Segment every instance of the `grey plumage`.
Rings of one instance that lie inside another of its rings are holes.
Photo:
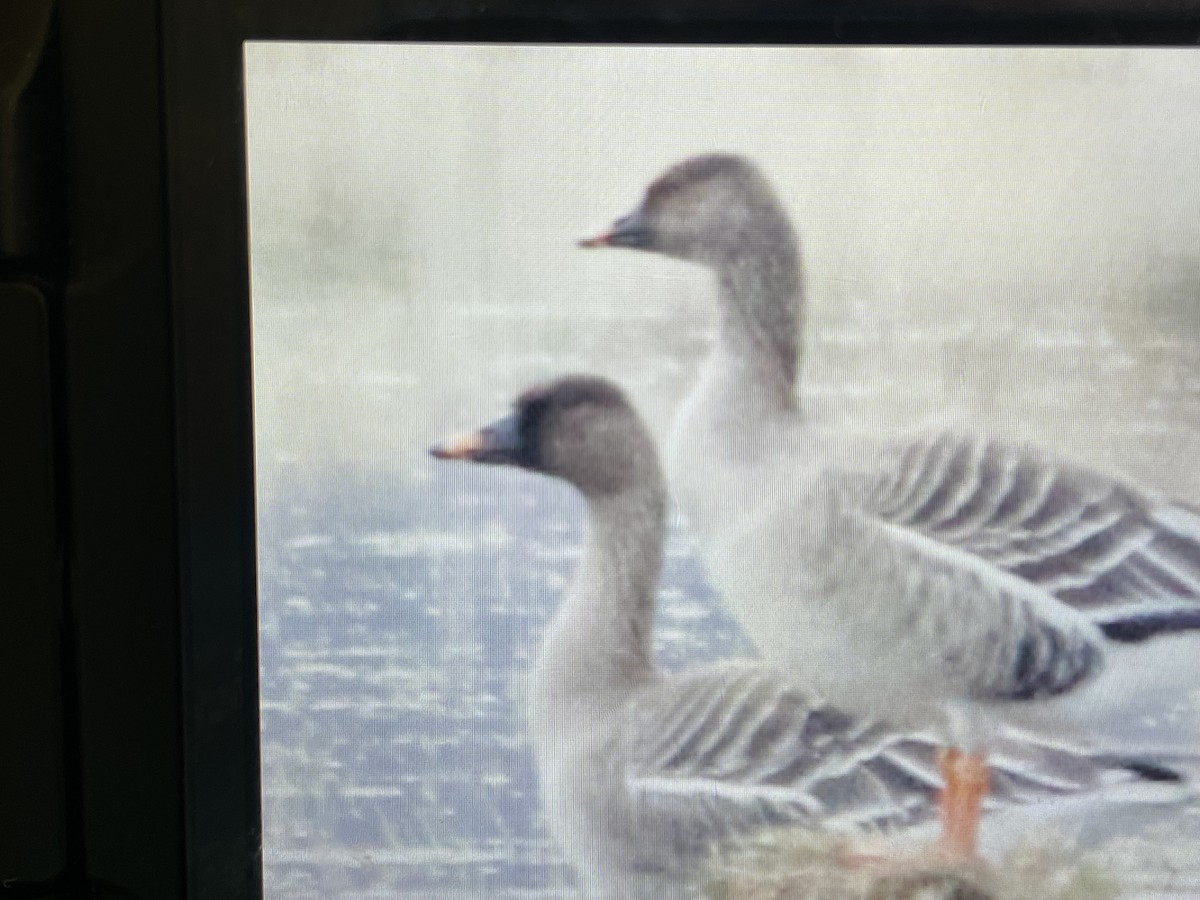
[[[1047,457],[1036,449],[971,435],[937,433],[899,444],[879,457],[896,461],[889,471],[885,467],[864,507],[865,513],[985,563],[998,575],[1005,572],[1079,612],[1111,641],[1139,642],[1161,634],[1200,628],[1200,517],[1186,507],[1156,498],[1114,479]],[[1098,671],[1104,656],[1093,642],[1078,639],[1038,617],[1031,606],[1017,606],[1004,633],[1014,636],[1006,648],[1012,680],[996,687],[995,698],[1024,700],[1067,692]]]
[[[658,672],[651,662],[650,635],[664,529],[665,495],[653,443],[637,415],[611,383],[572,376],[522,394],[513,415],[478,433],[433,449],[435,455],[519,466],[565,478],[588,499],[588,533],[578,570],[543,638],[530,690],[531,738],[537,757],[542,799],[551,828],[593,890],[606,899],[693,897],[710,853],[777,828],[859,831],[907,827],[933,818],[941,784],[935,761],[940,744],[930,736],[905,732],[837,709],[781,673],[751,663],[728,664],[670,676]],[[1098,755],[1013,734],[1005,737],[993,777],[993,806],[1003,808],[1060,797],[1093,794],[1174,774],[1152,761]]]
[[[879,442],[809,429],[796,397],[804,290],[799,246],[786,211],[754,163],[732,154],[710,154],[681,162],[652,182],[633,214],[637,232],[613,242],[704,265],[714,272],[721,322],[703,371],[676,416],[667,458],[672,490],[699,538],[720,593],[769,661],[853,711],[899,717],[913,726],[932,727],[974,745],[1016,708],[1066,728],[1061,714],[1112,699],[1142,703],[1199,683],[1195,667],[1173,669],[1151,690],[1126,677],[1140,667],[1129,652],[1170,646],[1178,664],[1178,642],[1200,628],[1200,517],[1195,509],[1027,446],[937,430]],[[1160,656],[1152,655],[1140,669],[1159,669]],[[1090,690],[1089,703],[1062,706]]]
[[[1200,516],[1185,506],[1157,499],[1121,482],[1045,456],[1034,449],[966,435],[937,434],[901,447],[901,464],[879,491],[878,515],[974,555],[1041,588],[1104,625],[1130,617],[1162,616],[1160,623],[1169,629],[1170,613],[1193,615],[1200,609]]]

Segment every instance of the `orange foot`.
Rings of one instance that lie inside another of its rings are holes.
[[[936,847],[936,853],[948,862],[972,862],[977,860],[976,842],[982,804],[989,786],[989,773],[985,756],[951,748],[941,752],[939,766],[945,787],[940,796],[939,807],[942,824],[942,832]]]
[[[983,799],[989,786],[989,774],[985,756],[948,748],[939,756],[939,769],[945,786],[939,798],[939,812],[942,825],[941,833],[935,845],[919,851],[905,850],[883,844],[873,848],[859,843],[840,845],[836,851],[837,862],[845,868],[869,870],[878,874],[906,874],[922,870],[977,866],[981,862],[975,847]]]

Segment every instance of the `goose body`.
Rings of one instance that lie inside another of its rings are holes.
[[[946,738],[982,742],[997,720],[1112,741],[1134,739],[1132,713],[1169,713],[1200,685],[1195,578],[1200,578],[1200,557],[1192,558],[1200,521],[1189,509],[1147,496],[1119,482],[1047,458],[1035,450],[968,435],[938,433],[870,448],[871,472],[852,467],[865,450],[797,438],[792,451],[733,475],[676,455],[673,470],[695,496],[683,504],[697,523],[715,579],[766,658],[852,709],[919,727],[942,726]],[[807,472],[794,472],[797,457],[811,461]]]
[[[1188,694],[1200,688],[1200,512],[1116,479],[1060,460],[1034,447],[942,431],[916,431],[877,442],[817,432],[806,424],[796,396],[804,299],[799,246],[787,214],[756,166],[739,156],[712,153],[676,164],[650,185],[640,206],[586,246],[609,245],[642,249],[707,266],[716,276],[720,324],[707,361],[675,419],[667,459],[673,493],[700,539],[708,568],[724,599],[767,660],[848,709],[918,727],[934,727],[945,740],[981,754],[1002,726],[1013,723],[1110,742],[1139,741],[1130,717],[1189,720],[1183,740],[1193,740]]]
[[[661,674],[652,663],[651,636],[662,547],[666,496],[655,450],[641,421],[615,386],[599,379],[570,377],[530,390],[519,399],[513,415],[467,437],[434,448],[436,456],[511,465],[567,479],[588,499],[585,544],[578,570],[546,630],[530,684],[530,728],[545,811],[552,831],[597,897],[661,899],[696,896],[711,852],[771,829],[790,827],[856,832],[917,824],[935,817],[940,788],[937,740],[840,711],[791,679],[755,663],[727,664],[674,675]],[[1054,798],[1107,795],[1154,781],[1169,788],[1180,779],[1168,768],[1130,758],[1093,754],[1008,734],[1003,742],[1004,757],[993,773],[993,804],[1006,808]]]

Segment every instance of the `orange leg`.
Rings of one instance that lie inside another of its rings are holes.
[[[950,748],[940,754],[939,766],[945,785],[939,801],[942,830],[938,845],[938,854],[950,861],[970,861],[976,859],[976,840],[983,799],[989,787],[989,774],[985,756]]]
[[[843,867],[854,869],[867,869],[883,873],[904,873],[930,868],[954,867],[978,864],[976,841],[983,800],[989,787],[989,772],[985,756],[951,748],[940,752],[938,763],[945,786],[939,797],[939,810],[942,827],[940,836],[934,846],[915,853],[899,852],[882,847],[872,850],[847,844],[837,849],[836,858]]]

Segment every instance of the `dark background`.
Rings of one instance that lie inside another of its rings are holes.
[[[0,521],[0,680],[5,739],[0,769],[0,897],[252,897],[258,893],[258,776],[247,285],[240,44],[244,38],[744,41],[1196,43],[1198,4],[1187,0],[914,3],[442,2],[266,3],[118,3],[17,0],[0,7]]]

